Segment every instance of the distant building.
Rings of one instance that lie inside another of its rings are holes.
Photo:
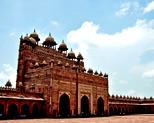
[[[147,108],[150,113],[154,111],[153,102],[154,102],[152,98],[147,101],[136,98],[132,98],[109,96],[108,91],[108,76],[105,72],[104,76],[101,72],[94,71],[90,68],[86,71],[83,60],[84,59],[81,53],[76,56],[72,49],[67,53],[68,48],[64,41],[56,48],[57,43],[54,39],[50,33],[41,46],[38,42],[40,41],[39,36],[35,31],[28,37],[28,33],[24,38],[20,37],[19,53],[17,73],[16,89],[11,88],[12,84],[9,80],[6,84],[6,87],[0,87],[0,118],[20,118],[43,117],[54,117],[83,116],[100,115],[98,116],[106,115],[140,113],[139,111],[142,110],[143,114]]]

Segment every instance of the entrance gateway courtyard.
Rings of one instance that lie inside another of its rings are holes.
[[[16,120],[5,120],[0,122],[3,123],[29,123],[33,122],[34,123],[42,123],[46,122],[61,123],[150,123],[154,121],[154,114],[141,114],[143,115],[139,114],[141,115],[132,115],[116,116],[104,117],[100,117],[84,118],[68,118],[70,119],[66,118],[55,119],[48,118],[50,119],[30,119],[18,120],[20,119]]]
[[[153,97],[141,99],[138,97],[132,97],[119,95],[109,95],[108,78],[108,74],[96,71],[90,68],[87,71],[84,66],[84,58],[81,53],[76,56],[72,49],[67,53],[68,48],[64,41],[56,48],[57,43],[51,35],[51,34],[44,40],[42,44],[39,43],[40,39],[38,35],[34,29],[34,32],[29,35],[21,36],[19,46],[19,54],[17,70],[16,88],[12,88],[12,83],[8,80],[6,83],[5,87],[0,87],[0,119],[15,118],[26,118],[49,117],[76,117],[102,116],[132,114],[150,114],[154,113],[154,101]]]

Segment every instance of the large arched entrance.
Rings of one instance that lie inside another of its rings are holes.
[[[59,105],[59,112],[60,116],[65,117],[66,117],[70,115],[70,103],[68,95],[64,94],[62,96],[61,94]]]
[[[38,106],[39,105],[35,104],[34,103],[32,113],[32,117],[35,118],[39,117],[39,111]]]
[[[114,114],[117,114],[117,109],[118,108],[114,107]]]
[[[8,111],[8,117],[11,118],[16,118],[17,116],[17,108],[16,103],[15,105],[14,103],[10,105]]]
[[[3,104],[0,103],[0,117],[1,119],[4,115],[4,108]]]
[[[29,117],[29,106],[26,104],[24,104],[21,109],[21,116],[22,118],[26,118]]]
[[[130,113],[129,112],[129,110],[127,106],[126,108],[126,114]]]
[[[129,112],[131,115],[132,112],[131,107],[129,107]]]
[[[110,108],[109,112],[110,110],[109,114],[112,115],[113,115],[113,108],[111,106]]]
[[[122,114],[125,114],[125,111],[123,106],[122,109]]]
[[[97,102],[97,105],[98,115],[103,115],[104,113],[104,102],[102,98],[100,96]]]
[[[90,114],[89,109],[89,101],[87,96],[83,96],[81,99],[81,113],[87,115],[89,115]]]
[[[135,111],[134,107],[132,107],[132,108],[132,112],[134,115]]]
[[[118,114],[121,114],[121,107],[119,107],[118,110]]]

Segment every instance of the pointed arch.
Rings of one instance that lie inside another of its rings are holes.
[[[9,106],[8,113],[8,117],[11,118],[16,118],[18,113],[17,112],[17,105],[13,103]]]
[[[36,118],[39,117],[39,109],[37,104],[34,104],[32,110],[32,117]]]
[[[21,117],[27,118],[28,116],[29,118],[29,106],[27,104],[23,104],[21,108]]]
[[[125,114],[125,109],[126,108],[122,107],[122,114]]]
[[[0,118],[4,117],[4,108],[3,104],[0,103]]]
[[[114,114],[117,114],[118,113],[117,108],[118,107],[114,107]]]
[[[60,116],[65,117],[69,116],[70,114],[70,103],[69,96],[65,94],[64,94],[60,96],[59,108],[59,112]]]
[[[103,115],[104,113],[104,99],[103,101],[102,97],[99,97],[97,101],[97,109],[98,113],[96,114],[100,115]]]
[[[90,112],[89,111],[89,100],[87,96],[83,96],[81,99],[81,113],[83,114],[87,114],[87,116]]]
[[[109,114],[112,115],[113,115],[113,107],[110,107],[109,110]]]
[[[121,107],[118,107],[118,114],[121,114]]]

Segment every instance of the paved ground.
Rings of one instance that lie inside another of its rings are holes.
[[[44,119],[32,119],[16,120],[1,120],[0,123],[154,123],[154,114],[145,114],[141,115],[132,115],[118,116],[102,117],[85,118],[78,118],[62,119],[46,119],[48,118]]]

